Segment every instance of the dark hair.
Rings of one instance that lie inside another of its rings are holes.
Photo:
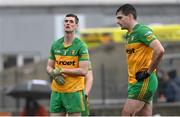
[[[77,15],[73,14],[68,14],[64,17],[74,17],[75,19],[76,24],[80,23],[79,22],[79,17],[78,19]]]
[[[118,12],[122,11],[123,14],[127,16],[127,15],[132,14],[135,20],[137,17],[137,15],[136,10],[134,6],[130,4],[125,4],[121,6],[117,9],[116,14],[117,16]]]

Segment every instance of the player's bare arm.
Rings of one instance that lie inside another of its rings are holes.
[[[63,68],[61,73],[67,75],[80,75],[85,76],[86,75],[88,71],[88,67],[89,63],[88,61],[80,61],[79,64],[79,68],[75,68],[71,69]]]
[[[87,96],[88,96],[91,90],[93,83],[93,74],[92,70],[89,70],[85,77],[86,79],[85,93]]]
[[[157,40],[152,41],[150,45],[150,46],[153,50],[153,55],[151,64],[149,70],[148,68],[148,73],[152,73],[157,67],[165,51],[160,42],[158,41],[160,40],[155,39]]]
[[[46,67],[48,74],[52,72],[55,67],[55,61],[50,59],[48,59],[47,65],[47,69]]]

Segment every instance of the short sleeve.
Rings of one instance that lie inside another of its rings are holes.
[[[55,60],[54,47],[53,45],[55,44],[52,44],[50,49],[49,56],[48,58],[52,60]]]
[[[88,49],[86,44],[82,44],[79,51],[79,61],[84,61],[89,60],[89,54]]]
[[[92,69],[92,64],[90,60],[89,63],[88,70],[91,71]]]
[[[141,34],[140,37],[140,41],[144,43],[145,45],[149,46],[152,41],[158,38],[156,37],[151,29],[145,29],[143,30],[142,30],[140,34]]]

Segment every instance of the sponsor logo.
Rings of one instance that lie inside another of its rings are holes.
[[[126,49],[126,53],[129,54],[135,53],[135,49],[133,48],[129,49]]]
[[[61,53],[61,51],[59,50],[55,50],[55,53]]]
[[[146,36],[152,35],[152,31],[149,31],[145,33],[145,37]]]
[[[74,66],[75,65],[75,61],[56,61],[57,64],[62,65],[73,65]]]

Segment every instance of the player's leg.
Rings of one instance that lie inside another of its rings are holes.
[[[148,83],[149,81],[147,88],[147,89],[144,95],[143,96],[142,100],[144,100],[146,102],[144,106],[137,114],[137,115],[141,116],[139,115],[144,116],[152,116],[152,100],[155,94],[158,84],[157,78],[155,72],[153,72],[150,77]]]
[[[134,84],[128,84],[128,100],[127,100],[123,109],[122,114],[126,114],[133,115],[137,113],[137,112],[142,110],[143,112],[144,110],[143,114],[144,112],[145,114],[145,110],[150,109],[151,109],[150,112],[153,110],[149,107],[153,107],[150,105],[144,104],[146,103],[150,103],[156,91],[158,82],[157,83],[157,79],[155,73],[152,73],[150,77],[141,82],[137,82]]]
[[[133,116],[144,107],[145,102],[137,100],[131,99],[127,99],[123,108],[122,113],[121,115],[124,116]]]
[[[66,106],[66,111],[67,111],[69,116],[81,116],[81,112],[85,110],[84,103],[84,92],[82,91],[77,91],[79,92],[68,93],[64,93],[63,100],[65,108]]]
[[[78,113],[74,112],[72,113],[68,113],[68,116],[79,116],[80,117],[81,115],[81,113],[79,111]]]
[[[145,103],[144,107],[135,115],[137,116],[152,116],[152,103]]]
[[[142,109],[145,103],[145,102],[141,100],[142,96],[142,91],[143,93],[145,89],[146,89],[143,84],[146,84],[146,82],[137,82],[133,84],[128,84],[128,99],[126,101],[122,111],[122,115],[125,116],[133,116],[134,114]]]
[[[62,113],[50,113],[50,116],[65,116],[67,114],[64,112]]]
[[[51,95],[50,104],[50,116],[65,116],[66,114],[65,109],[62,104],[62,97],[61,99],[62,95],[61,97],[62,94],[57,92],[52,91]]]

